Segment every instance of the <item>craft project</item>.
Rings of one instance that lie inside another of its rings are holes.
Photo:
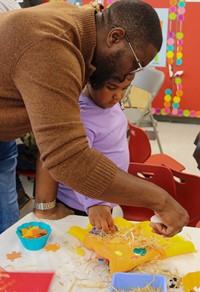
[[[169,257],[192,252],[196,252],[195,248],[192,242],[186,240],[182,237],[177,235],[171,238],[164,238],[152,232],[149,221],[134,224],[122,218],[115,218],[114,220],[117,230],[115,234],[108,234],[98,231],[89,224],[85,229],[78,226],[72,226],[67,232],[79,239],[85,247],[93,251],[101,258],[108,260],[111,274],[115,272],[125,272],[130,270],[137,266],[154,259],[163,259]]]

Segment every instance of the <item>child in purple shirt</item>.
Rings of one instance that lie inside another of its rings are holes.
[[[120,168],[127,172],[129,161],[129,153],[126,135],[127,129],[127,120],[125,115],[121,108],[119,103],[123,97],[126,90],[130,83],[130,81],[126,79],[123,83],[118,83],[113,80],[108,80],[104,86],[100,89],[94,90],[89,84],[84,90],[79,98],[79,102],[81,113],[81,118],[86,130],[87,137],[89,145],[106,156],[116,164]],[[92,199],[81,194],[62,184],[59,184],[57,194],[57,198],[71,209],[78,215],[86,215],[88,214],[91,224],[98,228],[109,227],[109,223],[113,220],[111,215],[111,211],[115,204],[103,201]]]

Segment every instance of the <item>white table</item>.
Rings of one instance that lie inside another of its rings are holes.
[[[95,256],[91,251],[87,251],[85,257],[80,257],[75,251],[75,247],[80,245],[79,241],[66,232],[72,226],[77,225],[85,228],[88,223],[88,218],[79,216],[72,215],[60,220],[38,220],[32,212],[24,217],[14,225],[0,235],[0,266],[9,271],[54,271],[55,275],[51,287],[50,292],[56,291],[57,292],[79,292],[77,291],[86,292],[109,292],[111,277],[108,270],[108,266],[104,263],[99,263],[90,259]],[[42,221],[51,224],[52,232],[47,243],[57,243],[61,248],[55,252],[50,251],[48,252],[44,249],[37,251],[28,251],[22,246],[15,232],[17,226],[29,221]],[[172,268],[175,268],[183,275],[189,272],[200,270],[200,228],[193,228],[185,227],[180,235],[184,236],[187,240],[191,240],[194,244],[198,252],[174,257],[164,261]],[[6,255],[14,251],[21,252],[22,257],[11,261],[7,259]]]

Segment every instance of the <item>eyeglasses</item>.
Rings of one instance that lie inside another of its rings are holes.
[[[137,69],[130,72],[130,74],[136,73],[140,71],[144,70],[144,68],[141,64],[141,63],[136,54],[134,50],[132,45],[131,44],[127,34],[125,32],[125,38],[133,54],[138,65],[138,68]],[[113,25],[114,28],[118,27],[114,25]]]
[[[132,75],[132,73],[136,73],[140,71],[144,70],[144,68],[141,64],[140,60],[138,59],[136,54],[134,50],[132,45],[131,44],[129,39],[126,33],[125,34],[125,38],[133,54],[138,65],[138,68],[137,69],[130,72]]]

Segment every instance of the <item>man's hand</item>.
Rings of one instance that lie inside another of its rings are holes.
[[[153,229],[153,232],[169,237],[174,235],[177,233],[181,232],[183,226],[186,226],[189,221],[189,217],[187,211],[174,199],[170,196],[169,196],[167,201],[166,201],[165,205],[162,210],[160,210],[154,211],[156,216],[160,219],[162,223],[153,223],[153,222],[150,224]]]
[[[55,208],[47,210],[41,211],[43,210],[38,210],[34,209],[33,211],[36,217],[44,219],[56,220],[61,219],[69,215],[73,215],[75,213],[72,210],[66,207],[62,204],[61,203],[57,203],[55,207]]]
[[[91,207],[90,206],[88,213],[89,218],[91,225],[96,227],[98,229],[106,232],[110,232],[114,233],[115,232],[115,228],[113,219],[111,213],[111,209],[109,206],[99,205],[95,205]]]

